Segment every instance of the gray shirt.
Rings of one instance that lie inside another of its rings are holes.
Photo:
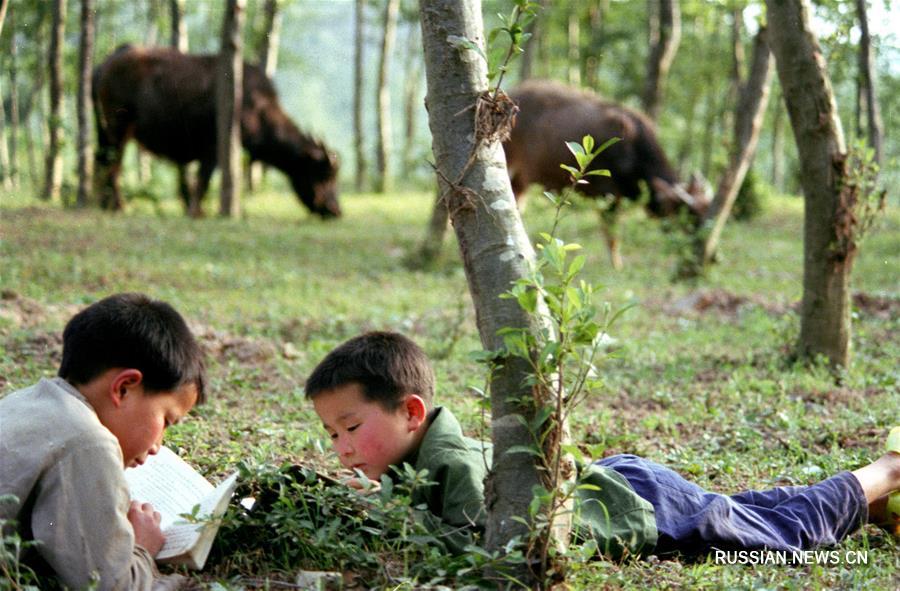
[[[10,394],[0,400],[0,497],[13,494],[17,500],[0,504],[0,520],[14,520],[22,539],[38,541],[36,550],[64,585],[74,589],[83,589],[96,579],[98,591],[148,590],[171,587],[172,580],[159,579],[153,559],[146,549],[135,545],[133,528],[127,518],[130,499],[124,476],[122,451],[115,436],[101,424],[93,408],[77,390],[61,378],[42,380],[33,386]]]

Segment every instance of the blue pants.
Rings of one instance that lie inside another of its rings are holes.
[[[749,491],[730,496],[710,492],[686,480],[671,469],[633,455],[617,455],[596,462],[621,474],[641,497],[654,506],[659,536],[655,554],[660,555],[676,552],[692,555],[719,549],[723,550],[762,549],[791,551],[812,549],[818,546],[835,544],[867,521],[868,506],[860,483],[847,471],[811,486],[791,486],[762,491]]]

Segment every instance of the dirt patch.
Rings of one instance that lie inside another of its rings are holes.
[[[853,294],[852,299],[853,306],[862,314],[872,316],[884,320],[897,319],[900,315],[900,298],[893,298],[870,295],[863,292],[858,292]]]
[[[257,364],[273,360],[280,353],[275,344],[268,340],[232,335],[219,331],[207,326],[201,326],[193,325],[192,330],[207,355],[216,359],[221,362],[233,359],[242,364]],[[284,351],[285,356],[289,356],[290,351]]]
[[[750,307],[760,307],[772,314],[780,315],[795,307],[772,301],[765,297],[757,294],[745,295],[740,295],[721,289],[700,289],[679,298],[666,300],[648,299],[645,303],[645,307],[652,309],[657,309],[669,316],[676,317],[696,317],[703,314],[716,314],[729,318],[735,318],[744,310]]]

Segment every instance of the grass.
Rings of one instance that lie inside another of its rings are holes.
[[[467,387],[483,384],[483,372],[466,355],[480,346],[460,262],[451,242],[432,271],[409,271],[403,260],[421,239],[433,197],[427,193],[344,195],[344,219],[325,223],[307,216],[292,197],[272,191],[248,199],[243,220],[187,220],[173,199],[136,202],[127,214],[114,216],[92,211],[70,211],[8,195],[0,196],[0,249],[3,299],[0,303],[0,387],[6,393],[55,372],[63,323],[78,307],[113,292],[136,289],[171,302],[189,319],[211,356],[211,401],[169,432],[168,442],[214,480],[240,461],[277,464],[288,461],[337,466],[327,452],[326,437],[301,393],[305,376],[330,348],[365,329],[386,328],[410,334],[435,358],[439,401],[451,407],[473,434],[479,430],[479,400]],[[636,453],[670,465],[704,485],[726,492],[785,483],[807,483],[874,458],[900,407],[900,264],[900,213],[893,207],[864,245],[854,270],[855,307],[853,365],[837,385],[825,369],[794,364],[788,354],[800,328],[794,307],[801,295],[802,251],[802,202],[796,198],[771,198],[764,216],[750,223],[729,225],[722,242],[722,260],[700,285],[671,284],[675,258],[671,237],[635,208],[622,221],[624,272],[611,270],[592,210],[582,201],[563,220],[560,232],[567,241],[582,243],[589,258],[584,271],[614,305],[638,301],[615,328],[621,347],[604,365],[606,389],[594,392],[574,420],[573,436],[593,453]],[[824,566],[718,565],[711,561],[652,560],[622,564],[594,561],[573,566],[572,588],[755,588],[764,589],[898,588],[898,545],[871,527],[838,547],[840,551],[868,549],[869,564]],[[198,586],[235,577],[289,579],[272,564],[270,572],[235,572],[220,564],[193,576]],[[534,196],[524,218],[532,235],[549,227],[552,212]]]

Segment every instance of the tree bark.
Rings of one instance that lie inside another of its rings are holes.
[[[805,207],[803,292],[798,353],[806,357],[825,356],[833,365],[846,367],[849,363],[851,333],[849,280],[856,249],[852,234],[852,196],[844,181],[846,174],[846,146],[835,100],[822,51],[810,27],[810,8],[807,0],[766,0],[771,46],[799,154]]]
[[[538,56],[542,43],[543,26],[546,9],[546,0],[536,0],[540,8],[537,11],[538,16],[527,25],[526,30],[532,35],[523,45],[524,52],[522,56],[520,71],[520,80],[524,81],[534,76],[534,65],[537,61]]]
[[[242,98],[243,61],[242,52],[242,32],[244,16],[245,0],[228,0],[223,22],[222,35],[222,42],[219,58],[217,88],[217,120],[218,164],[221,172],[220,183],[220,215],[224,217],[237,217],[240,212],[241,164],[241,136],[240,117]]]
[[[483,347],[487,350],[498,350],[503,342],[497,331],[505,327],[518,327],[537,332],[542,326],[541,321],[525,314],[514,300],[500,298],[511,286],[512,282],[525,276],[534,259],[534,253],[517,210],[499,141],[475,141],[475,106],[479,97],[487,91],[486,64],[474,51],[457,49],[450,44],[453,38],[466,38],[484,47],[480,0],[419,0],[422,27],[427,84],[426,102],[440,189],[448,204],[476,314],[476,320]],[[515,400],[530,400],[533,393],[524,381],[529,371],[528,362],[511,357],[491,374],[493,467],[487,479],[485,492],[488,517],[485,542],[489,551],[501,551],[514,536],[527,533],[527,528],[513,518],[528,518],[533,486],[541,484],[540,472],[529,454],[506,453],[512,446],[532,444],[531,434],[516,416],[521,414],[527,422],[535,414],[530,406]],[[521,572],[514,573],[529,585],[544,584],[523,566]],[[565,539],[569,531],[560,523],[559,539]]]
[[[784,127],[783,118],[785,110],[780,91],[779,90],[774,107],[775,111],[772,122],[772,185],[779,191],[784,191],[785,187],[784,176]]]
[[[81,30],[79,52],[79,72],[77,105],[78,133],[78,187],[76,203],[80,208],[88,205],[91,193],[92,182],[90,129],[92,56],[94,40],[94,13],[93,0],[81,0]]]
[[[280,41],[280,36],[282,17],[279,7],[280,0],[266,0],[264,8],[264,21],[260,45],[259,62],[260,67],[269,79],[273,79],[276,71]],[[252,191],[261,184],[264,172],[264,166],[262,162],[252,160],[248,168],[247,181],[248,190]]]
[[[355,187],[357,191],[362,191],[366,183],[366,171],[367,165],[365,153],[365,145],[363,127],[363,119],[364,73],[363,69],[364,63],[364,14],[367,0],[356,0],[355,7],[354,73],[354,92],[353,115],[354,143],[356,167]]]
[[[170,46],[183,53],[189,52],[188,32],[185,20],[185,0],[170,0],[171,27],[170,42]]]
[[[602,50],[605,40],[605,24],[610,0],[597,0],[590,5],[589,12],[590,34],[590,42],[585,61],[585,85],[589,88],[597,90],[599,69],[601,64]]]
[[[404,141],[401,159],[405,178],[409,178],[415,166],[413,150],[415,142],[416,118],[417,108],[419,104],[419,83],[421,74],[420,63],[417,58],[421,53],[418,34],[420,30],[415,24],[411,24],[409,28],[405,68],[404,97]]]
[[[568,51],[568,61],[567,76],[569,84],[575,86],[581,86],[581,67],[580,24],[578,11],[576,7],[570,5],[570,11],[568,17],[567,29]]]
[[[658,118],[662,103],[666,78],[677,51],[681,36],[680,15],[680,8],[678,0],[649,0],[649,4],[652,9],[649,21],[650,25],[650,47],[647,77],[642,98],[643,109],[654,121]]]
[[[859,64],[858,81],[860,89],[860,95],[864,98],[867,126],[867,133],[869,145],[873,148],[875,155],[875,160],[879,165],[882,161],[883,149],[883,130],[878,99],[875,90],[871,40],[866,10],[866,0],[856,0],[857,10],[861,33],[859,45]]]
[[[753,160],[768,101],[772,70],[770,66],[770,50],[768,46],[766,28],[761,28],[755,39],[751,67],[746,83],[740,89],[734,117],[734,140],[729,165],[720,182],[713,200],[704,217],[704,225],[710,228],[708,233],[700,233],[701,238],[696,245],[696,262],[699,267],[698,272],[711,263],[718,247],[719,240],[740,188]]]
[[[280,44],[280,38],[282,15],[279,9],[279,0],[266,0],[264,11],[265,16],[264,33],[263,41],[261,45],[260,66],[265,73],[267,77],[272,78],[276,72],[278,55]]]
[[[390,62],[393,51],[399,5],[399,0],[387,0],[383,20],[384,31],[382,41],[381,55],[377,85],[377,107],[376,111],[377,121],[376,174],[375,191],[379,193],[389,191],[391,187],[390,163],[391,139],[390,90],[389,84],[390,72]]]
[[[12,188],[11,168],[7,134],[6,117],[3,98],[2,85],[0,85],[0,189],[9,190]]]
[[[18,156],[19,152],[18,148],[20,125],[20,114],[18,96],[19,92],[18,85],[18,50],[15,35],[10,35],[9,69],[10,91],[10,139],[11,183],[13,188],[19,187],[20,171]],[[15,11],[11,11],[8,15],[10,26],[14,31]]]
[[[2,34],[3,27],[5,19],[9,5],[9,0],[0,0],[0,34]]]
[[[63,113],[63,104],[62,55],[64,40],[64,30],[66,11],[66,0],[54,0],[52,11],[52,24],[48,62],[50,86],[49,138],[45,163],[45,178],[41,198],[45,200],[55,200],[60,198],[63,166],[61,151],[61,144]]]

